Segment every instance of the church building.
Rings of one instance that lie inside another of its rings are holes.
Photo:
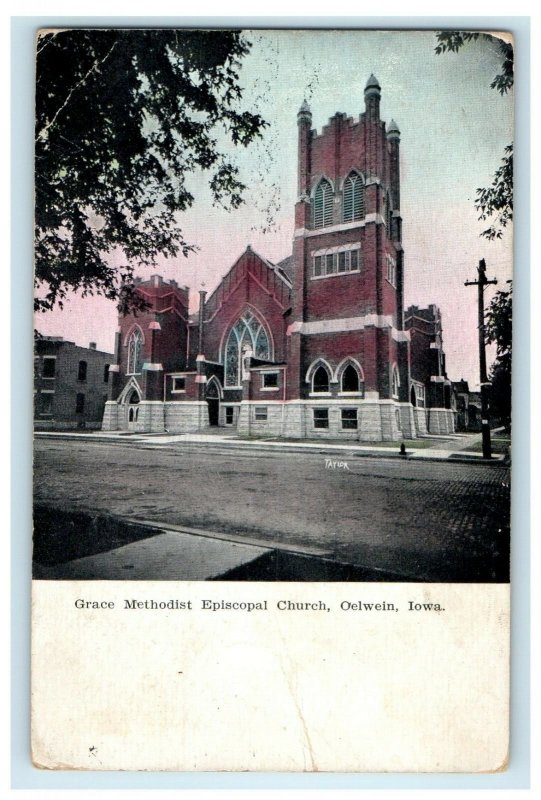
[[[319,134],[313,127],[310,109],[305,101],[298,112],[298,185],[292,255],[276,265],[248,246],[208,298],[201,290],[198,314],[188,314],[189,289],[155,275],[149,281],[137,281],[137,290],[148,303],[148,310],[120,318],[116,341],[116,363],[110,367],[109,398],[104,411],[103,430],[197,432],[218,425],[236,429],[240,435],[304,438],[335,438],[373,442],[413,438],[427,431],[426,407],[413,401],[411,337],[403,322],[404,262],[400,205],[400,131],[394,121],[387,126],[380,118],[381,86],[372,74],[364,90],[365,111],[356,119],[337,112]]]

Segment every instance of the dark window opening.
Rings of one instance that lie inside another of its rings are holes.
[[[76,397],[76,405],[75,412],[78,413],[82,413],[84,412],[85,400],[85,394],[81,393],[78,393]]]
[[[173,392],[176,392],[185,391],[185,378],[183,377],[174,377],[173,380]]]
[[[83,360],[79,362],[78,371],[78,380],[81,381],[86,381],[87,377],[87,362]]]
[[[227,406],[225,409],[225,421],[226,425],[233,425],[234,419],[234,407]]]
[[[263,373],[263,388],[278,388],[278,373],[274,372],[275,373]]]
[[[342,375],[342,392],[352,392],[354,393],[359,392],[359,377],[357,371],[353,365],[349,364],[345,369]]]
[[[314,428],[329,428],[329,423],[328,408],[320,408],[318,409],[314,409]]]
[[[56,370],[56,358],[48,357],[43,358],[43,366],[42,377],[47,378],[54,378]]]
[[[329,376],[327,371],[325,367],[319,366],[314,374],[313,381],[313,392],[329,392]]]
[[[357,409],[342,409],[341,413],[342,425],[342,429],[347,430],[356,430],[358,426],[358,422]]]
[[[109,379],[109,371],[110,365],[108,364],[104,365],[103,380],[104,383],[108,383]]]
[[[39,413],[42,415],[52,415],[53,403],[54,394],[50,393],[42,393],[40,396],[40,404]]]

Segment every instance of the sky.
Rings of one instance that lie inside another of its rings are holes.
[[[269,124],[262,139],[234,154],[247,189],[244,206],[232,212],[213,207],[205,174],[193,175],[190,186],[197,200],[192,209],[178,217],[186,239],[200,248],[187,258],[161,259],[155,269],[136,269],[143,278],[155,272],[192,288],[192,311],[196,307],[199,288],[211,291],[248,245],[275,263],[290,254],[297,181],[297,111],[305,97],[311,106],[314,127],[319,131],[338,110],[356,118],[364,109],[363,89],[371,73],[375,74],[382,88],[381,117],[388,123],[394,118],[401,131],[401,209],[405,258],[405,306],[435,304],[441,308],[448,377],[454,380],[465,378],[473,389],[479,382],[477,338],[477,293],[475,287],[464,287],[465,280],[475,280],[478,260],[485,257],[488,277],[498,279],[498,286],[486,288],[486,303],[512,276],[512,230],[508,227],[502,240],[490,242],[478,235],[488,224],[478,221],[474,203],[476,188],[489,185],[504,153],[504,147],[513,141],[513,93],[503,96],[489,86],[501,66],[496,41],[479,40],[468,44],[458,53],[435,54],[435,32],[393,31],[255,31],[246,33],[253,45],[242,67],[243,106],[262,115]],[[99,349],[113,351],[117,317],[115,305],[101,298],[72,298],[63,309],[36,317],[36,328],[46,335],[58,335],[82,345],[95,341]],[[273,209],[270,230],[267,209]]]

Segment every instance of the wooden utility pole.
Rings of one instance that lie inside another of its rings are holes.
[[[486,264],[484,259],[480,259],[478,269],[478,281],[466,281],[464,285],[467,286],[476,285],[478,288],[478,325],[479,347],[480,378],[481,396],[482,438],[483,457],[488,459],[492,456],[490,435],[488,394],[490,385],[488,381],[486,364],[485,339],[484,289],[488,285],[497,283],[496,279],[487,280],[486,275]]]

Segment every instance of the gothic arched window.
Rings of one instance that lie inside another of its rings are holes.
[[[317,186],[314,197],[314,210],[313,214],[314,228],[318,228],[325,227],[332,224],[333,218],[333,193],[331,184],[328,180],[322,179]]]
[[[312,386],[312,391],[315,393],[326,393],[330,391],[329,373],[326,368],[321,364],[315,371],[313,375]]]
[[[268,336],[263,326],[251,312],[245,312],[230,331],[224,351],[225,370],[225,386],[241,386],[242,357],[243,348],[248,346],[254,357],[263,360],[269,359],[271,354]]]
[[[363,219],[365,212],[364,207],[364,183],[362,178],[357,172],[352,172],[345,180],[343,194],[343,222],[345,222]]]
[[[136,327],[128,339],[128,353],[127,374],[138,374],[142,372],[143,358],[143,339],[141,331]]]
[[[358,393],[360,389],[359,375],[356,368],[352,364],[348,364],[342,373],[341,388],[341,392],[354,393]]]

